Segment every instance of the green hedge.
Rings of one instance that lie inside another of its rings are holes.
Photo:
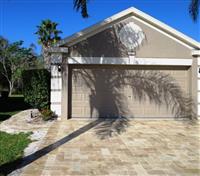
[[[23,83],[23,87],[24,101],[30,104],[32,107],[37,108],[40,110],[43,109],[48,109],[50,104],[50,74],[47,70],[43,69],[31,69],[33,70],[28,70],[24,71],[22,75]]]

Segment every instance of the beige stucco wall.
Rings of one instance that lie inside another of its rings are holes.
[[[157,30],[146,24],[132,17],[127,18],[119,23],[113,24],[108,28],[88,38],[69,47],[69,55],[63,57],[65,58],[62,66],[62,117],[96,117],[100,114],[104,116],[119,114],[123,114],[128,116],[141,117],[174,117],[174,114],[163,104],[159,105],[145,100],[140,101],[135,97],[131,87],[126,85],[120,85],[125,79],[123,74],[128,71],[133,75],[137,70],[156,71],[165,74],[169,74],[174,79],[174,83],[179,85],[181,91],[186,95],[192,96],[196,104],[197,92],[196,67],[197,63],[193,61],[193,65],[190,67],[185,67],[181,66],[177,67],[149,66],[131,66],[85,65],[68,65],[67,61],[69,57],[85,57],[89,59],[93,59],[93,57],[106,57],[110,58],[121,57],[128,57],[128,51],[124,45],[120,41],[118,35],[119,30],[125,25],[130,22],[133,22],[139,26],[143,31],[145,35],[145,39],[142,44],[136,51],[136,57],[141,58],[169,58],[192,59],[191,48],[190,48]],[[117,79],[114,88],[110,82],[110,81]],[[94,110],[97,106],[99,107],[98,112]],[[145,83],[141,85],[145,87]],[[121,75],[121,79],[118,77]],[[100,106],[103,101],[104,103]]]
[[[178,42],[162,33],[152,28],[151,25],[148,25],[130,16],[129,18],[111,26],[103,31],[92,36],[76,44],[70,48],[70,56],[72,57],[76,56],[93,57],[124,57],[128,56],[128,52],[126,48],[120,41],[118,37],[119,30],[126,24],[130,22],[134,22],[136,24],[142,29],[144,33],[146,38],[143,42],[141,46],[136,50],[136,57],[159,58],[192,58],[191,53],[191,49]]]

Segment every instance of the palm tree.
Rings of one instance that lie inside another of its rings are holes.
[[[189,8],[189,12],[191,16],[194,21],[197,21],[199,12],[200,0],[191,0],[191,2]]]
[[[43,20],[39,26],[37,26],[37,31],[38,32],[34,33],[38,35],[38,43],[42,45],[42,53],[44,60],[45,64],[45,68],[49,69],[50,67],[50,62],[48,50],[49,48],[50,47],[58,42],[62,38],[58,35],[62,33],[60,30],[57,30],[58,23],[54,22],[50,21],[52,20],[46,19],[48,20]]]
[[[76,9],[76,11],[77,11],[81,10],[81,14],[83,18],[87,18],[89,17],[87,9],[88,0],[74,0],[74,9]],[[200,0],[191,0],[191,2],[189,6],[189,12],[193,20],[196,21],[198,19],[199,9]]]
[[[74,7],[76,10],[77,11],[81,10],[81,14],[83,18],[88,18],[89,17],[87,9],[88,0],[74,0]]]

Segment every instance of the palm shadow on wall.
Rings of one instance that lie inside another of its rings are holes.
[[[104,118],[104,121],[96,127],[96,134],[101,138],[109,137],[115,134],[118,134],[126,130],[129,125],[130,118],[130,110],[127,104],[128,97],[121,93],[126,86],[131,88],[134,99],[141,102],[141,107],[143,101],[148,101],[158,106],[166,106],[169,111],[173,114],[175,118],[192,118],[196,115],[192,112],[193,106],[193,102],[189,95],[182,91],[182,89],[173,77],[163,72],[150,69],[147,70],[137,69],[131,71],[127,69],[121,69],[113,67],[110,70],[106,59],[105,61],[100,58],[109,57],[114,60],[114,57],[128,57],[128,51],[119,40],[117,36],[117,31],[127,22],[119,24],[83,41],[71,48],[71,51],[79,56],[83,57],[86,63],[92,62],[94,56],[99,58],[99,63],[103,63],[105,64],[101,69],[99,65],[97,69],[95,69],[88,65],[87,69],[82,68],[73,70],[74,82],[81,81],[79,84],[86,86],[90,91],[89,102],[90,100],[90,116],[93,117]],[[120,64],[124,64],[122,60]],[[97,71],[99,67],[100,71]]]
[[[175,118],[191,118],[195,116],[192,112],[193,103],[191,98],[184,93],[181,88],[171,76],[160,71],[146,70],[136,70],[132,71],[126,70],[120,70],[114,69],[110,70],[105,68],[105,66],[101,70],[101,74],[94,69],[78,69],[74,71],[75,78],[74,82],[77,79],[83,78],[85,84],[91,91],[89,99],[90,99],[90,117],[106,118],[101,124],[96,127],[96,131],[97,135],[101,138],[107,137],[124,132],[129,125],[130,118],[134,116],[130,116],[131,112],[128,106],[128,97],[122,94],[124,87],[128,86],[130,87],[135,100],[141,102],[141,107],[144,101],[148,101],[158,106],[166,106],[169,111],[173,114]],[[134,101],[132,102],[134,105]]]

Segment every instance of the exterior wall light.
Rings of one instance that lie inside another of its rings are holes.
[[[61,64],[59,64],[57,65],[58,71],[59,72],[63,71],[62,70]]]

